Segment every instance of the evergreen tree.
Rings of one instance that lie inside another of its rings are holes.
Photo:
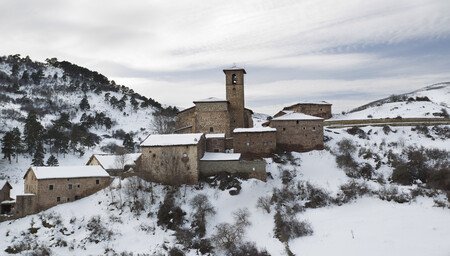
[[[134,151],[134,147],[135,145],[132,137],[130,133],[126,133],[124,137],[123,144],[123,145],[126,149],[128,152],[132,152]]]
[[[88,110],[90,109],[90,105],[88,101],[86,94],[81,101],[79,105],[80,109],[83,110]]]
[[[14,153],[14,136],[12,132],[6,132],[2,140],[2,152],[4,155],[4,159],[8,158],[9,163],[11,163],[11,157]]]
[[[24,134],[25,138],[24,138],[27,149],[27,151],[30,155],[33,153],[36,146],[39,142],[42,142],[42,138],[44,130],[43,126],[40,123],[37,119],[37,118],[36,114],[32,111],[30,111],[25,122],[24,130]]]
[[[31,78],[35,84],[39,85],[41,81],[44,77],[44,73],[43,73],[42,69],[38,69],[37,72],[33,72],[31,75]]]
[[[136,97],[131,97],[130,102],[133,107],[134,110],[137,110],[139,107],[139,102],[134,98]]]
[[[47,161],[46,164],[48,166],[59,166],[59,163],[57,159],[54,155],[50,155],[50,156]]]
[[[11,72],[12,72],[11,76],[16,78],[16,76],[17,78],[19,74],[19,70],[20,66],[16,63],[14,64],[13,64]]]
[[[28,72],[26,71],[24,71],[21,78],[21,82],[26,83],[28,83],[30,78]]]
[[[24,151],[23,143],[22,142],[21,133],[19,129],[20,128],[15,127],[12,131],[13,137],[13,142],[14,152],[16,159],[16,164],[18,161],[18,155]]]
[[[44,151],[43,147],[42,142],[39,142],[36,147],[35,152],[33,157],[32,162],[31,164],[34,166],[44,166]]]

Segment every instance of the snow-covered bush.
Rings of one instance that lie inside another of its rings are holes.
[[[87,237],[82,240],[85,240],[89,242],[98,243],[102,241],[111,241],[115,235],[113,231],[106,226],[102,221],[100,216],[93,216],[88,222],[86,226],[86,229],[90,232]]]
[[[283,214],[278,210],[274,216],[275,225],[274,230],[275,236],[282,242],[288,242],[289,240],[304,236],[312,235],[313,231],[310,224],[305,221],[299,221],[294,217]]]
[[[388,186],[384,186],[379,190],[375,193],[377,193],[379,198],[383,200],[390,201],[394,201],[398,203],[402,203],[409,202],[412,198],[410,193],[402,192],[404,191],[399,191],[397,187],[392,185]]]
[[[166,193],[164,200],[159,209],[157,213],[157,224],[165,228],[173,230],[178,230],[185,221],[185,217],[186,213],[178,206],[175,205],[175,191],[170,191]]]
[[[234,224],[226,223],[221,223],[216,226],[216,232],[211,238],[217,249],[230,253],[243,243],[244,243],[243,239],[245,234],[245,229],[251,224],[248,219],[250,214],[249,210],[245,208],[243,209],[239,209],[233,213],[234,217]]]
[[[366,183],[364,182],[359,182],[355,179],[351,179],[350,181],[340,186],[341,193],[339,193],[337,199],[336,197],[335,202],[339,205],[350,202],[350,201],[355,199],[366,194],[370,193],[370,191]]]
[[[231,249],[231,250],[226,254],[230,256],[241,255],[262,256],[270,256],[270,254],[265,250],[259,250],[254,243],[249,242],[245,242]]]
[[[269,213],[271,212],[271,205],[272,205],[271,201],[271,197],[267,196],[263,197],[260,197],[258,198],[256,207],[261,209]]]
[[[193,198],[191,199],[190,204],[194,211],[192,216],[193,220],[191,223],[191,228],[193,228],[196,235],[200,238],[204,237],[206,230],[206,217],[209,215],[214,215],[216,212],[214,208],[209,201],[207,196],[204,194],[198,194]]]

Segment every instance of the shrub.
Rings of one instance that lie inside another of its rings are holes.
[[[398,203],[402,203],[409,202],[411,199],[411,195],[403,192],[399,192],[398,188],[394,186],[389,186],[387,187],[385,186],[376,193],[378,193],[378,197],[382,200],[390,201],[394,201]]]
[[[259,197],[257,201],[257,203],[256,207],[262,209],[268,213],[272,212],[271,211],[271,198],[269,197]]]
[[[345,138],[343,139],[337,143],[338,147],[338,151],[343,155],[350,155],[356,152],[356,147],[352,141],[348,139]]]
[[[254,243],[246,242],[241,244],[240,244],[234,248],[231,249],[228,253],[227,255],[233,256],[238,255],[265,256],[270,256],[270,254],[265,250],[260,251],[255,245]]]
[[[181,208],[175,205],[174,192],[168,192],[165,196],[163,203],[160,207],[157,213],[157,224],[168,229],[177,230],[185,221],[184,217],[186,214]]]
[[[174,247],[170,249],[168,253],[169,256],[184,256],[185,254],[184,252],[179,249],[175,247]]]
[[[337,205],[338,204],[347,203],[359,197],[369,193],[370,191],[366,183],[364,182],[357,182],[357,181],[353,179],[348,182],[340,186],[341,193],[336,200]]]
[[[303,199],[306,200],[305,207],[308,208],[318,208],[326,206],[332,201],[332,199],[329,193],[328,193],[322,189],[314,186],[308,182],[299,182],[297,186],[300,194],[301,194]]]
[[[276,211],[278,212],[274,215],[274,220],[275,224],[274,231],[276,237],[282,242],[288,242],[289,240],[304,236],[312,235],[313,231],[309,223],[304,221],[299,221],[291,216],[282,215],[280,211]]]
[[[358,137],[362,139],[366,139],[367,137],[367,133],[366,135],[365,131],[360,128],[356,126],[353,127],[348,129],[347,128],[347,133],[348,133],[354,136],[357,135],[358,135]]]
[[[114,234],[111,230],[106,227],[101,220],[100,216],[93,216],[88,222],[86,226],[87,230],[91,232],[90,233],[85,239],[89,242],[93,242],[97,244],[98,243],[102,241],[109,241],[113,238]]]
[[[212,245],[210,240],[208,239],[200,239],[202,240],[197,240],[193,242],[192,248],[197,250],[200,251],[201,254],[208,254],[212,253],[212,252],[214,248]]]
[[[207,196],[203,194],[197,194],[190,202],[191,207],[194,209],[193,219],[194,219],[191,224],[191,226],[194,230],[194,231],[198,236],[200,238],[204,237],[206,230],[206,217],[209,215],[213,215],[216,213],[214,208],[209,201]]]
[[[373,171],[374,173],[374,168],[368,163],[366,163],[359,167],[359,172],[360,176],[366,179],[371,179],[372,177]]]

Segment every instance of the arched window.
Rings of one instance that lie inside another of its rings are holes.
[[[232,84],[237,84],[237,75],[236,74],[232,74]]]

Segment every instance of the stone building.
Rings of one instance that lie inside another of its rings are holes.
[[[176,128],[175,133],[224,133],[227,138],[231,137],[232,131],[236,128],[248,128],[253,126],[252,116],[253,112],[245,107],[244,84],[244,76],[247,72],[242,68],[232,68],[228,69],[224,69],[225,77],[226,99],[221,99],[213,97],[201,100],[194,101],[195,106],[189,108],[179,112],[177,115]]]
[[[0,214],[9,214],[14,204],[14,200],[10,197],[10,192],[12,188],[12,187],[8,182],[4,180],[0,180]]]
[[[26,213],[38,212],[62,203],[73,201],[90,195],[108,186],[111,181],[110,175],[100,166],[95,165],[93,166],[65,166],[43,167],[30,167],[24,176],[24,189],[25,195],[18,196],[16,199],[16,207],[17,215],[22,216]]]
[[[227,148],[226,145],[226,141],[225,134],[223,133],[220,133],[216,134],[207,134],[205,135],[206,141],[206,151],[209,152],[225,152]]]
[[[93,154],[85,165],[99,165],[112,176],[123,176],[128,171],[136,166],[136,162],[142,154],[140,153],[132,153],[128,154]]]
[[[324,101],[319,101],[321,102],[311,102],[299,103],[283,108],[284,109],[273,116],[275,117],[279,117],[283,115],[293,113],[293,112],[302,113],[308,115],[319,117],[326,119],[328,119],[332,117],[331,108],[332,104],[329,103]]]
[[[245,156],[249,157],[254,156],[270,156],[276,149],[276,144],[277,134],[275,128],[267,127],[256,127],[252,128],[238,128],[234,129],[233,134],[233,140],[234,152],[241,153]]]
[[[323,149],[324,146],[323,141],[323,118],[313,116],[294,112],[295,113],[286,114],[272,119],[269,125],[277,130],[276,137],[277,148],[289,151],[299,151],[299,152],[317,149]]]
[[[266,162],[262,159],[254,159],[250,161],[241,158],[241,154],[237,153],[225,153],[205,152],[204,156],[200,160],[200,174],[202,177],[206,177],[223,173],[235,174],[247,178],[255,178],[264,181],[266,180]]]
[[[159,134],[149,135],[140,145],[142,155],[138,163],[136,170],[136,174],[144,179],[165,184],[173,185],[184,184],[197,184],[199,176],[199,161],[204,155],[206,144],[204,133],[189,133],[187,134]]]

